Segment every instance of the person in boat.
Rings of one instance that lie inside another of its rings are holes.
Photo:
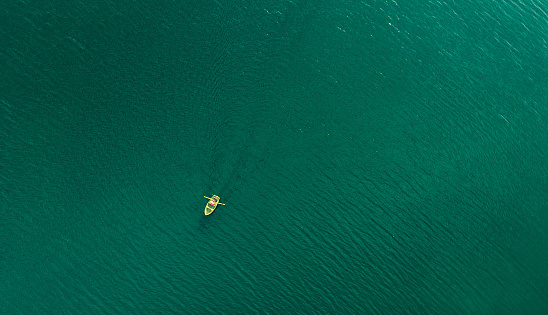
[[[211,200],[210,201],[210,205],[213,205],[211,206],[215,205],[215,201],[213,199]]]

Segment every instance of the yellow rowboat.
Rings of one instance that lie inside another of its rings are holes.
[[[226,205],[224,204],[219,202],[220,198],[219,196],[213,195],[212,197],[208,197],[204,196],[204,198],[211,200],[206,204],[205,209],[204,211],[205,215],[209,215],[216,209],[217,205]]]

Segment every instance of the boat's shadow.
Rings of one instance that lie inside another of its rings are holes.
[[[198,222],[198,232],[203,233],[208,233],[212,230],[217,226],[217,221],[215,218],[215,213],[212,214],[206,217],[205,215],[201,216]]]

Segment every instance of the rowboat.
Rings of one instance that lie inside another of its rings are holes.
[[[220,198],[219,196],[215,195],[211,196],[213,197],[208,197],[204,196],[204,198],[211,200],[206,204],[205,209],[204,211],[205,215],[209,215],[216,209],[217,205],[226,205],[224,204],[219,202]]]

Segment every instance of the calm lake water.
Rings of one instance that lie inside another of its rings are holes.
[[[510,1],[237,1],[215,0],[198,3],[185,1],[6,2],[0,5],[0,264],[0,314],[249,314],[541,314],[548,310],[548,38],[548,4],[538,0]],[[224,203],[210,216],[204,216],[205,196],[219,195]]]

